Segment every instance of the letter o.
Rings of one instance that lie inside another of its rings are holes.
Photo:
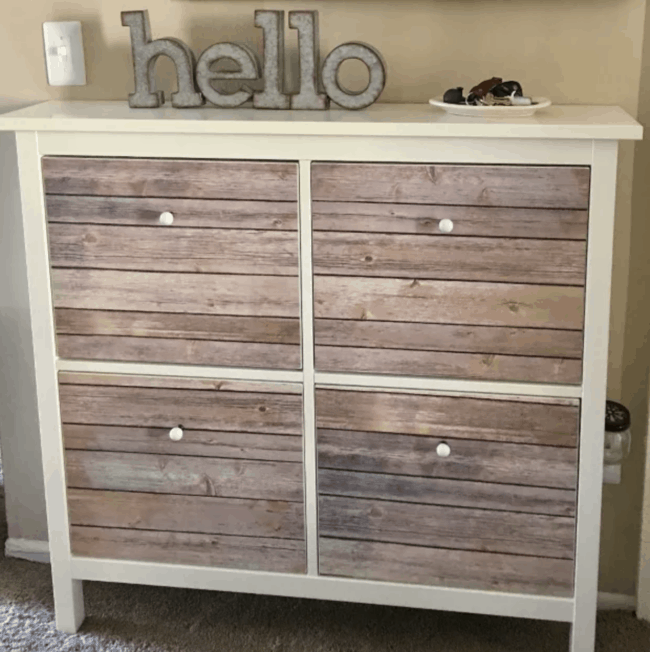
[[[385,87],[386,77],[386,66],[380,53],[370,45],[358,42],[349,42],[338,46],[331,51],[324,60],[321,73],[322,84],[328,96],[337,104],[346,109],[361,109],[369,106],[376,101]],[[369,83],[363,91],[353,92],[345,89],[339,84],[338,73],[341,64],[348,59],[358,59],[366,65],[369,73]]]

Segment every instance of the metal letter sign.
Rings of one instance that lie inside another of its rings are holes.
[[[300,69],[300,90],[298,94],[291,96],[291,109],[328,109],[329,101],[327,95],[318,93],[318,57],[319,53],[317,48],[318,38],[318,13],[314,11],[290,11],[289,16],[289,26],[298,31]]]
[[[385,65],[379,52],[367,44],[351,42],[337,46],[325,59],[322,71],[322,81],[327,93],[332,100],[344,108],[351,109],[359,109],[364,108],[374,103],[382,92],[385,85],[386,71]],[[344,89],[340,84],[338,78],[338,71],[341,64],[348,59],[359,59],[367,66],[369,74],[369,82],[366,88],[360,92],[352,92]]]
[[[253,104],[254,108],[277,109],[288,109],[290,105],[290,96],[283,94],[284,68],[284,11],[256,10],[255,15],[255,25],[263,29],[264,82],[264,91],[260,93],[255,93],[253,97]]]
[[[131,108],[156,108],[164,103],[164,92],[155,90],[155,64],[159,56],[165,55],[171,58],[176,68],[178,91],[171,94],[172,106],[181,108],[201,106],[206,100],[219,107],[236,107],[252,99],[254,108],[319,110],[328,109],[330,99],[343,108],[356,109],[367,107],[376,101],[385,87],[386,79],[386,66],[379,52],[370,45],[354,42],[339,45],[324,59],[319,83],[318,11],[289,11],[289,26],[297,31],[300,69],[300,87],[298,93],[284,94],[284,10],[257,10],[254,15],[255,25],[263,30],[263,91],[254,92],[246,84],[232,94],[221,91],[212,83],[219,80],[255,80],[260,78],[260,64],[254,52],[246,45],[230,43],[215,44],[205,49],[196,65],[192,51],[181,40],[166,37],[152,42],[147,10],[122,12],[122,24],[130,28],[136,91],[128,96]],[[338,79],[339,66],[347,59],[359,59],[368,67],[369,83],[361,92],[352,92],[342,87]],[[221,59],[228,59],[238,64],[239,70],[232,72],[214,72],[210,67]]]
[[[196,74],[197,83],[202,93],[208,101],[220,107],[236,107],[249,100],[253,93],[251,89],[245,85],[237,92],[230,94],[221,93],[212,86],[211,81],[222,79],[253,80],[258,79],[260,75],[259,66],[256,56],[247,46],[238,44],[223,43],[213,45],[204,51],[197,63]],[[239,66],[239,72],[213,72],[210,68],[212,64],[224,58],[236,62]]]
[[[169,38],[152,41],[147,11],[121,12],[122,24],[129,27],[130,31],[135,79],[135,93],[129,95],[129,106],[133,108],[155,108],[164,104],[164,95],[162,91],[155,91],[155,81],[154,68],[158,57],[165,55],[170,57],[175,64],[178,83],[178,92],[171,94],[172,106],[180,108],[201,106],[204,102],[203,96],[197,90],[194,84],[194,56],[191,50],[180,40]]]

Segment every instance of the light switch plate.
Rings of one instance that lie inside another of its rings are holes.
[[[67,21],[63,22],[43,22],[43,34],[48,83],[53,86],[86,85],[85,61],[84,57],[81,24],[79,21]]]

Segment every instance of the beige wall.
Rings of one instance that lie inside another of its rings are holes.
[[[648,401],[650,388],[648,384],[648,364],[650,360],[650,340],[648,336],[648,317],[650,302],[650,258],[648,250],[650,239],[650,191],[647,181],[650,168],[650,132],[637,146],[634,161],[632,208],[630,281],[628,295],[627,326],[625,336],[626,383],[624,389],[636,414],[639,424],[648,425]],[[641,441],[637,440],[629,464],[633,467],[627,487],[630,491],[630,512],[635,513],[640,507],[642,497],[636,486],[629,484],[642,475],[645,460],[645,497],[643,501],[643,520],[642,549],[639,560],[638,615],[650,621],[650,447],[646,440],[645,455]],[[642,57],[638,119],[645,124],[650,124],[650,14],[647,14]],[[637,534],[637,523],[630,519],[627,523],[627,541],[634,540]],[[635,548],[628,548],[632,563]]]
[[[222,41],[242,41],[259,50],[261,32],[253,26],[254,9],[315,9],[320,12],[321,50],[324,54],[343,41],[363,40],[377,47],[388,63],[388,81],[381,102],[424,102],[454,85],[468,88],[484,78],[496,75],[521,81],[526,93],[550,97],[556,103],[617,104],[636,117],[639,97],[645,13],[644,0],[462,0],[331,0],[300,2],[181,0],[148,0],[153,37],[174,36],[183,39],[197,54],[210,44]],[[120,25],[120,10],[142,9],[143,5],[124,0],[72,2],[44,0],[3,0],[0,10],[0,50],[2,94],[25,99],[125,99],[132,86],[128,29]],[[648,318],[642,297],[647,256],[642,236],[646,228],[645,213],[646,162],[641,155],[636,170],[640,188],[634,196],[634,217],[632,221],[632,183],[635,146],[627,142],[621,146],[613,284],[609,387],[609,396],[631,405],[635,422],[635,453],[642,451],[647,409],[645,369],[650,352],[645,345]],[[634,594],[638,551],[639,515],[643,468],[637,457],[626,464],[624,485],[604,488],[601,590]],[[88,86],[78,88],[51,88],[46,85],[40,24],[46,20],[82,20],[84,25]],[[287,29],[288,83],[295,78],[295,32]],[[170,65],[160,62],[161,87],[170,90]]]

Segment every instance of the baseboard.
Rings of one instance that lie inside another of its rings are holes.
[[[23,559],[36,562],[45,563],[49,563],[50,561],[48,541],[44,541],[20,538],[8,538],[5,543],[5,556]]]
[[[600,592],[598,594],[597,608],[600,610],[625,610],[636,611],[636,596],[614,593]]]
[[[13,557],[41,563],[50,563],[48,541],[35,540],[18,538],[8,538],[5,544],[5,555],[8,557]],[[636,608],[636,600],[635,596],[615,593],[598,592],[597,608],[600,610],[623,610],[634,611]]]

